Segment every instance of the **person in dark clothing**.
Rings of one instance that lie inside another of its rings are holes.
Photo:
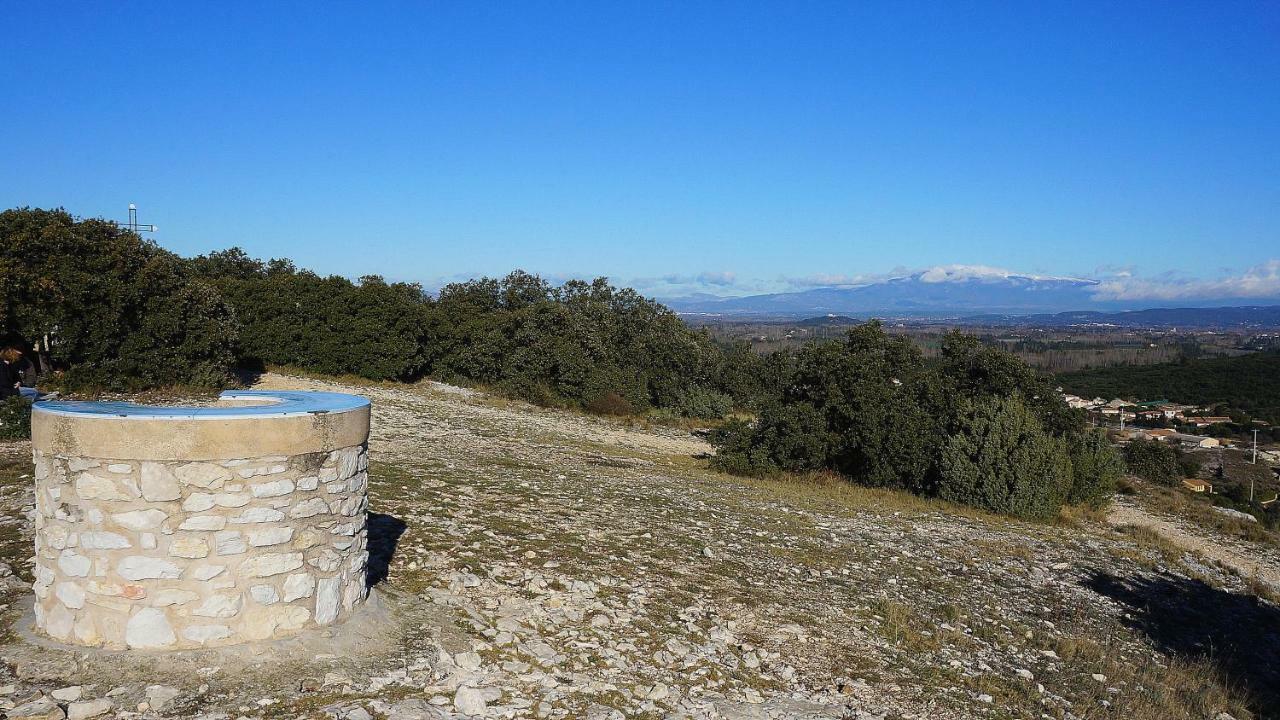
[[[14,348],[5,348],[0,351],[0,401],[20,394],[21,377],[19,371],[19,363],[22,358],[22,354]]]

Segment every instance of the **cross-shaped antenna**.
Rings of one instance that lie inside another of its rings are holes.
[[[157,232],[157,226],[150,224],[139,224],[137,220],[137,206],[131,202],[128,207],[129,217],[126,227],[134,233],[145,232]]]

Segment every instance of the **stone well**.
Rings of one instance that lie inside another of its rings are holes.
[[[180,649],[219,646],[284,637],[337,621],[366,598],[366,476],[370,407],[365,398],[335,393],[241,391],[225,393],[210,407],[148,407],[125,403],[42,402],[34,405],[32,423],[36,500],[35,624],[39,632],[64,643],[113,649]]]

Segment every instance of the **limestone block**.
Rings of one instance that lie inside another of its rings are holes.
[[[132,543],[125,537],[116,533],[100,531],[81,532],[79,539],[80,546],[85,549],[96,550],[124,549],[132,547]]]
[[[62,582],[57,584],[55,592],[56,597],[69,609],[78,609],[84,606],[86,595],[85,591],[80,584],[72,582]]]
[[[295,530],[288,526],[274,526],[261,529],[247,531],[249,545],[255,547],[261,547],[281,544],[291,541]]]
[[[206,493],[192,493],[186,497],[182,504],[182,510],[189,512],[202,512],[213,508],[215,504],[214,499],[214,495]]]
[[[193,615],[203,617],[228,618],[236,616],[240,612],[242,605],[242,597],[238,594],[214,594],[209,596],[198,606],[191,611]]]
[[[312,517],[319,514],[329,512],[329,506],[322,498],[310,498],[295,505],[291,508],[288,514],[290,518],[297,519]]]
[[[182,634],[185,639],[201,645],[214,641],[232,637],[232,630],[227,625],[202,624],[204,625],[190,625],[183,629]]]
[[[341,598],[341,578],[337,577],[321,578],[317,583],[315,619],[319,625],[328,625],[336,619],[340,606]]]
[[[152,600],[152,604],[157,607],[164,607],[176,605],[183,605],[199,598],[199,594],[192,591],[173,588],[169,588],[157,592]]]
[[[237,508],[242,507],[248,504],[252,498],[252,495],[248,493],[232,492],[217,493],[214,497],[214,502],[218,507],[233,508]]]
[[[188,517],[178,527],[179,530],[199,531],[216,531],[224,529],[228,521],[225,516],[217,515],[200,515]]]
[[[197,559],[207,557],[209,553],[209,547],[207,542],[204,538],[193,535],[175,536],[169,543],[168,552],[170,556],[192,559]]]
[[[130,617],[125,630],[125,641],[130,648],[145,649],[153,649],[164,648],[172,645],[178,640],[164,611],[157,608],[144,607],[140,609]]]
[[[171,561],[147,556],[129,556],[124,558],[117,564],[116,571],[121,577],[127,580],[162,579],[175,579],[181,576],[181,569]]]
[[[240,531],[223,531],[215,533],[215,550],[217,555],[223,556],[240,554],[245,553],[248,547]]]
[[[75,489],[78,496],[83,500],[127,501],[138,497],[122,484],[118,484],[116,479],[100,476],[87,472],[79,475],[75,482]]]
[[[84,577],[88,575],[91,567],[91,560],[87,557],[78,554],[70,550],[64,550],[60,555],[58,559],[58,566],[62,573],[68,576],[77,577]]]
[[[259,507],[253,507],[246,509],[229,519],[230,524],[243,524],[277,522],[284,519],[284,513],[271,508]]]
[[[280,598],[279,593],[275,587],[270,585],[255,585],[250,588],[250,596],[258,603],[264,605],[271,605],[279,602]]]
[[[307,572],[290,574],[286,579],[283,586],[283,600],[286,602],[291,602],[298,599],[311,597],[315,587],[316,581],[315,577]]]
[[[198,462],[179,465],[173,471],[180,483],[202,488],[215,489],[221,488],[224,483],[231,478],[231,474],[227,469],[215,464]]]
[[[251,486],[251,492],[254,498],[264,498],[277,497],[292,494],[295,489],[295,485],[293,481],[288,479],[279,479],[257,484]]]
[[[114,522],[130,530],[139,531],[155,529],[168,517],[166,513],[157,509],[150,508],[112,514],[111,516]]]
[[[302,567],[303,561],[303,553],[275,553],[271,554],[264,554],[248,558],[241,562],[239,568],[239,574],[243,577],[266,577],[292,571]]]
[[[225,572],[227,566],[221,565],[204,565],[193,568],[192,576],[196,581],[205,582]]]
[[[167,466],[161,463],[153,462],[143,462],[141,468],[141,492],[144,499],[153,502],[159,502],[177,500],[181,497],[181,490],[178,480]]]

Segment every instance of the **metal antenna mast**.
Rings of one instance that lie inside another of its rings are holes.
[[[150,224],[139,224],[137,218],[137,206],[131,202],[128,207],[128,212],[129,218],[127,222],[126,227],[134,233],[147,232],[157,232],[157,226]]]

